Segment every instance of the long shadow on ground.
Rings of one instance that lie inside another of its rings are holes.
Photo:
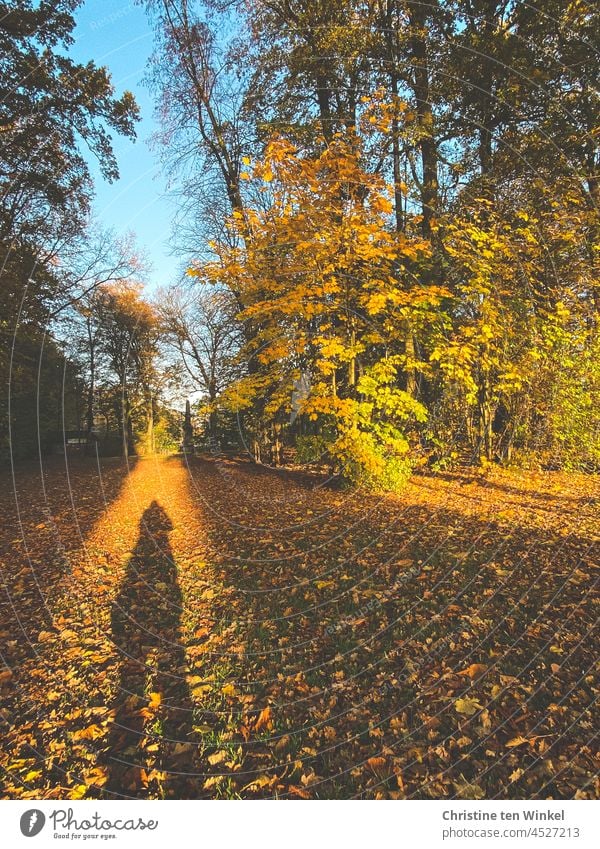
[[[160,795],[172,795],[181,798],[185,788],[178,785],[177,749],[189,747],[194,707],[185,676],[185,652],[181,643],[180,626],[182,595],[178,581],[177,568],[169,542],[172,523],[164,510],[155,500],[141,518],[139,538],[129,562],[124,580],[112,607],[111,620],[113,640],[122,658],[122,666],[115,709],[116,713],[106,752],[110,777],[105,789],[109,795],[143,797],[160,787]]]
[[[223,764],[216,765],[212,794],[229,781],[241,795],[347,798],[352,796],[492,798],[570,797],[593,790],[592,715],[594,706],[592,634],[595,622],[594,539],[576,527],[567,535],[557,526],[529,525],[527,515],[498,518],[501,502],[476,511],[451,492],[445,501],[413,492],[393,501],[362,494],[310,493],[310,485],[238,468],[230,474],[216,462],[195,461],[190,466],[215,549],[211,635],[198,646],[198,665],[230,682],[228,702],[213,702],[219,725],[214,730],[229,747],[239,746],[235,770],[223,777]]]

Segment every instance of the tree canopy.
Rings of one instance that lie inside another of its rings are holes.
[[[137,288],[144,265],[124,235],[99,236],[87,223],[92,187],[83,147],[98,156],[106,179],[118,176],[110,134],[132,137],[138,110],[129,92],[116,97],[106,68],[73,63],[68,54],[77,2],[46,3],[14,0],[0,17],[0,38],[5,49],[0,71],[8,94],[1,107],[0,174],[6,337],[39,334],[58,317],[66,345],[76,338],[80,428],[91,434],[101,392],[120,395],[123,409],[112,420],[126,452],[134,445],[132,385],[141,386],[146,412],[137,418],[154,422],[158,385],[193,394],[205,437],[230,443],[236,419],[239,445],[251,445],[254,459],[279,463],[288,455],[326,464],[345,479],[371,486],[397,487],[416,464],[513,462],[596,469],[600,458],[598,343],[598,167],[598,11],[587,3],[549,4],[480,0],[346,0],[334,4],[311,0],[241,2],[141,1],[154,27],[155,47],[147,75],[161,121],[154,142],[178,201],[172,243],[190,269],[186,278],[162,289],[151,307]],[[126,299],[136,306],[130,328]],[[110,342],[109,328],[126,328]]]

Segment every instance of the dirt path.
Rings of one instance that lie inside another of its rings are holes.
[[[593,639],[597,613],[598,481],[592,477],[494,472],[483,478],[453,475],[415,477],[401,497],[385,498],[328,490],[301,476],[263,471],[231,461],[158,458],[132,464],[73,462],[67,470],[54,461],[41,473],[32,466],[17,473],[17,512],[8,479],[2,503],[5,532],[0,540],[5,586],[0,602],[0,635],[5,669],[1,674],[4,796],[18,798],[265,796],[348,797],[562,797],[597,795],[594,729],[597,725]]]

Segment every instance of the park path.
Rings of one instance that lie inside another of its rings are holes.
[[[264,470],[223,458],[185,460],[175,457],[133,461],[128,468],[117,461],[49,463],[42,474],[32,467],[17,476],[18,518],[9,497],[0,506],[6,518],[1,543],[5,592],[0,601],[0,631],[3,651],[2,696],[4,794],[12,798],[300,796],[480,796],[488,786],[508,798],[531,795],[533,786],[558,795],[594,794],[593,726],[594,690],[592,641],[597,557],[598,480],[593,477],[496,473],[485,478],[463,475],[417,476],[397,498],[325,489],[317,477]]]

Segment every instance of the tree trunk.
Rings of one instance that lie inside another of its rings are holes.
[[[333,123],[330,102],[330,90],[323,74],[318,72],[315,79],[316,87],[316,92],[320,115],[321,125],[325,139],[330,143],[333,132]]]
[[[95,346],[91,328],[90,320],[88,318],[87,327],[89,348],[90,360],[90,381],[87,395],[86,414],[86,436],[85,455],[91,454],[91,436],[94,424],[94,402],[95,380]]]
[[[353,352],[348,365],[348,378],[350,387],[354,388],[356,384],[356,358],[354,354],[354,350],[356,343],[356,332],[353,326],[351,330],[350,342]]]
[[[130,451],[130,443],[129,438],[131,426],[129,411],[129,400],[127,387],[124,380],[122,383],[123,388],[120,409],[120,426],[122,438],[123,456],[127,461]]]
[[[480,384],[478,396],[479,429],[480,443],[480,453],[483,449],[483,455],[488,462],[493,461],[493,414],[492,403],[489,391],[489,381],[487,376],[484,376]]]
[[[420,137],[419,145],[422,168],[422,186],[421,190],[422,208],[422,233],[424,238],[431,239],[433,234],[432,225],[438,206],[438,161],[437,150],[434,138],[434,124],[432,107],[430,97],[430,80],[426,36],[426,27],[427,5],[420,3],[410,3],[408,8],[411,31],[411,46],[414,68],[414,90],[416,102],[417,119]]]
[[[146,441],[148,453],[152,455],[155,453],[154,426],[154,422],[153,399],[151,394],[149,400],[147,426],[147,436]]]
[[[412,398],[416,397],[417,389],[417,382],[416,373],[414,367],[408,364],[405,368],[406,380],[406,391]],[[411,328],[407,325],[405,340],[405,352],[407,363],[415,360],[415,340]]]

